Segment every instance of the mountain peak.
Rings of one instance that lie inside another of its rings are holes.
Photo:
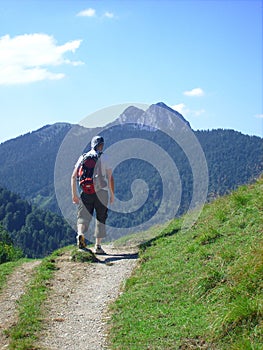
[[[126,108],[113,124],[122,124],[129,123],[136,124],[144,128],[148,128],[152,130],[160,129],[161,130],[165,130],[169,129],[172,130],[176,130],[181,127],[182,127],[182,123],[178,124],[179,120],[187,127],[191,128],[189,122],[179,113],[167,105],[163,102],[158,102],[158,103],[150,105],[146,111],[143,110],[134,106],[130,106]]]
[[[151,105],[146,111],[144,115],[145,123],[154,127],[161,130],[177,130],[186,127],[191,128],[190,123],[179,113],[175,110],[168,106],[163,102],[159,102]]]
[[[151,108],[156,111],[157,110],[159,115],[161,113],[166,116],[166,121],[168,121],[168,125],[170,125],[170,128],[175,122],[176,118],[180,119],[180,120],[190,128],[191,128],[190,123],[184,118],[182,114],[179,113],[179,112],[168,106],[163,102],[159,102],[155,104],[154,104],[149,107],[149,109]]]
[[[134,106],[130,106],[126,108],[119,117],[118,120],[121,124],[124,123],[128,122],[129,123],[137,123],[138,121],[144,113],[144,110]]]
[[[170,107],[168,106],[163,102],[159,102],[155,104],[156,106],[160,107],[165,108],[171,111],[175,111]]]

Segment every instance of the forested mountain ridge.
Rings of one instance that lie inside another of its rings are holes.
[[[0,173],[0,186],[6,188],[15,193],[20,194],[22,198],[29,199],[36,199],[39,197],[43,200],[48,199],[50,202],[43,205],[53,211],[57,210],[54,192],[54,166],[58,150],[62,141],[72,125],[67,123],[57,123],[53,125],[47,125],[36,131],[23,135],[0,144],[0,162],[1,166]]]
[[[0,144],[0,186],[1,186],[21,195],[21,197],[29,200],[40,207],[60,214],[56,200],[54,184],[54,170],[57,154],[66,135],[73,129],[80,133],[87,129],[87,145],[90,139],[92,129],[99,133],[103,129],[107,147],[126,135],[136,137],[137,129],[132,133],[124,124],[121,130],[112,128],[110,124],[104,128],[86,129],[78,125],[73,125],[66,123],[57,123],[52,125],[48,125],[38,130]],[[263,170],[263,138],[245,135],[235,131],[218,129],[210,131],[193,131],[202,146],[207,162],[209,173],[209,183],[208,194],[209,198],[226,193],[240,185],[248,183],[259,176]],[[189,123],[179,113],[162,103],[158,103],[149,107],[149,113],[150,123],[156,123],[162,126],[173,127],[173,118],[178,118],[189,127]],[[116,120],[119,125],[124,122],[143,123],[143,111],[130,105]],[[191,176],[184,157],[175,155],[176,165],[180,168],[185,186],[191,186],[191,181],[186,177]],[[122,175],[128,172],[125,166],[121,170],[116,171],[116,185],[127,182],[127,176]],[[168,141],[158,136],[163,148],[167,150],[170,146]],[[120,186],[118,195],[125,197],[127,190],[124,186]],[[145,130],[144,134],[145,138],[154,139],[150,130]],[[67,164],[71,170],[77,158]],[[185,188],[183,198],[188,196],[189,189]],[[135,163],[135,170],[141,171]],[[143,179],[146,174],[141,174]],[[183,207],[180,213],[185,210]]]
[[[195,134],[203,148],[208,166],[209,174],[209,196],[222,195],[227,193],[241,185],[250,183],[251,182],[258,178],[263,171],[263,139],[259,137],[246,135],[233,130],[215,129],[210,131],[206,130],[199,131],[195,131]]]
[[[0,243],[12,246],[12,243],[23,251],[24,255],[31,258],[37,258],[46,256],[56,249],[75,242],[75,232],[66,222],[61,216],[51,212],[42,210],[33,206],[16,194],[12,193],[6,189],[0,188]],[[2,257],[3,263],[4,261],[4,257]]]

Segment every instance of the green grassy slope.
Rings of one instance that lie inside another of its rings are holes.
[[[180,220],[176,220],[158,237],[142,247],[140,257],[140,266],[126,284],[124,292],[112,307],[111,329],[109,337],[113,349],[145,350],[165,349],[242,349],[258,350],[263,348],[263,324],[262,317],[263,311],[262,284],[263,269],[262,248],[263,218],[262,214],[263,204],[263,177],[254,184],[242,187],[228,196],[220,198],[205,207],[196,224],[187,232],[180,232]]]

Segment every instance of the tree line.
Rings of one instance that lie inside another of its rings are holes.
[[[52,212],[43,210],[34,206],[27,201],[21,199],[19,195],[13,193],[3,188],[0,188],[0,214],[1,234],[0,238],[2,250],[4,250],[4,245],[11,246],[13,242],[16,248],[20,249],[25,257],[34,258],[38,258],[46,256],[56,249],[71,244],[75,241],[75,232],[62,217]]]
[[[23,253],[21,249],[14,246],[14,243],[11,238],[8,232],[1,226],[0,227],[0,264],[5,263],[11,261],[15,261],[23,257]]]

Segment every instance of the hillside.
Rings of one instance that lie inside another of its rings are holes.
[[[250,186],[241,188],[227,196],[220,198],[205,207],[195,226],[186,233],[180,231],[180,220],[175,220],[158,237],[143,245],[140,255],[140,265],[126,284],[124,292],[112,308],[112,326],[109,338],[112,343],[111,349],[153,349],[208,349],[222,350],[241,349],[263,349],[263,318],[262,295],[263,258],[262,254],[263,242],[263,177],[258,182]]]
[[[241,185],[250,183],[250,182],[255,180],[263,171],[263,139],[255,136],[243,135],[242,133],[232,130],[216,129],[218,130],[204,131],[196,131],[195,134],[199,141],[204,151],[208,166],[210,180],[209,183],[209,193],[210,197],[225,194]]]
[[[16,256],[19,252],[19,247],[23,252],[24,256],[31,258],[38,258],[43,257],[49,254],[53,251],[59,248],[75,242],[75,232],[61,216],[52,212],[43,210],[34,206],[27,201],[20,198],[20,196],[0,187],[0,240],[1,244],[0,251],[0,263],[5,261],[12,260],[12,255]]]
[[[60,145],[72,125],[65,123],[57,123],[57,124],[45,126],[38,130],[5,142],[0,145],[0,161],[1,165],[0,176],[0,186],[20,195],[25,199],[35,199],[37,202],[39,198],[43,199],[41,205],[54,211],[58,211],[55,199],[54,186],[54,166],[56,158]],[[46,201],[49,203],[44,203]]]
[[[24,297],[19,302],[19,315],[16,323],[7,333],[11,349],[54,348],[71,348],[93,350],[111,349],[132,350],[188,350],[192,349],[215,350],[261,350],[263,343],[262,273],[263,269],[262,249],[263,217],[263,177],[249,186],[242,186],[238,190],[207,205],[195,225],[187,232],[180,232],[181,219],[173,220],[163,231],[157,227],[151,229],[146,235],[156,236],[141,245],[138,264],[120,292],[119,276],[128,278],[135,254],[123,254],[129,251],[130,245],[144,239],[146,234],[133,234],[128,238],[115,242],[114,247],[108,246],[109,255],[95,264],[87,264],[70,260],[68,255],[74,253],[72,247],[58,251],[43,260]],[[112,305],[112,295],[119,297]],[[108,332],[107,343],[105,336]]]

